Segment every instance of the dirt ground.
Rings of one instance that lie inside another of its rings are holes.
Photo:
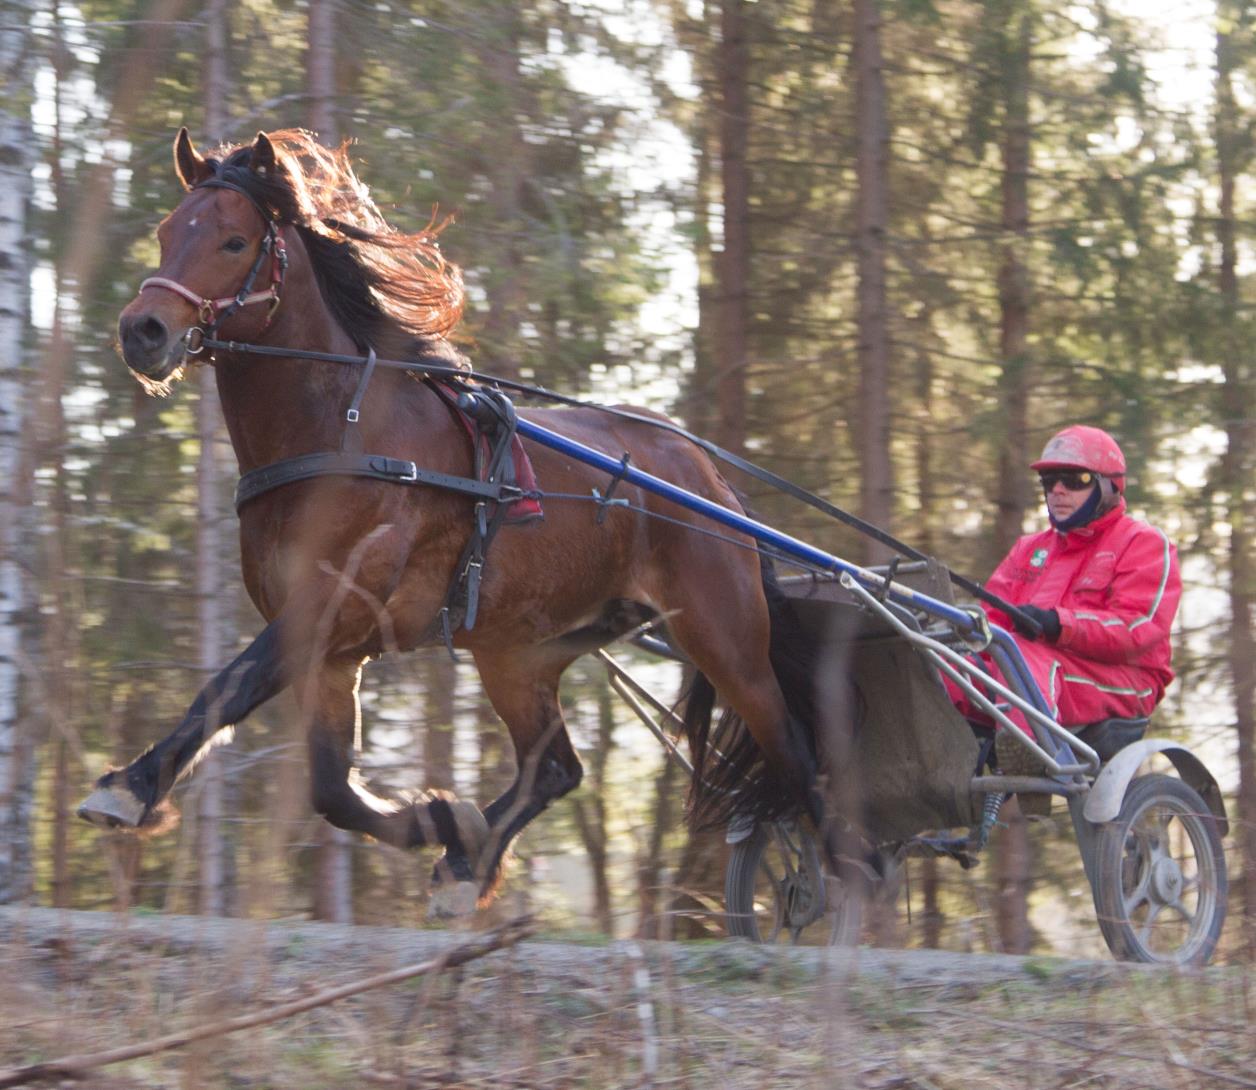
[[[1256,1041],[1251,1033],[1252,973],[1233,968],[1181,973],[1095,962],[905,951],[760,948],[740,943],[572,943],[540,936],[450,971],[367,992],[275,1023],[91,1071],[78,1081],[44,1081],[43,1086],[249,1090],[340,1090],[352,1087],[551,1088],[686,1087],[722,1090],[794,1088],[885,1090],[979,1090],[983,1088],[1256,1087]],[[381,928],[0,908],[0,1075],[24,1065],[121,1046],[258,1011],[380,972],[431,959],[474,937],[467,932]]]

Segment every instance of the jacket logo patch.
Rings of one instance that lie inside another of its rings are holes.
[[[1040,568],[1045,565],[1048,555],[1048,550],[1045,548],[1037,548],[1031,555],[1029,562],[1032,567]]]

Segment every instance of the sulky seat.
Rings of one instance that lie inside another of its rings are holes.
[[[1110,718],[1078,728],[1074,732],[1080,740],[1091,747],[1098,755],[1103,763],[1107,763],[1121,750],[1144,737],[1150,721],[1149,717],[1128,718]]]

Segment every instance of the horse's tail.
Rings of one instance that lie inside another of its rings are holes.
[[[710,680],[699,672],[693,678],[682,716],[694,768],[689,804],[692,823],[698,827],[719,828],[738,818],[773,820],[794,817],[807,810],[807,790],[811,785],[786,785],[769,769],[745,721],[733,709],[725,709],[712,727],[716,693]],[[790,721],[782,727],[790,733],[787,746],[802,757],[813,778],[817,763],[815,686],[819,651],[815,638],[806,632],[777,581],[770,559],[760,552],[761,572],[770,621],[769,661],[786,701]]]

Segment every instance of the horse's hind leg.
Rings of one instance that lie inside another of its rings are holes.
[[[362,783],[354,764],[354,751],[360,740],[360,712],[358,700],[360,660],[348,657],[325,661],[298,688],[298,697],[306,722],[313,806],[332,826],[367,834],[401,849],[441,844],[451,851],[477,855],[488,832],[485,820],[473,803],[448,796],[426,794],[413,799],[390,799],[375,794]]]
[[[555,663],[539,653],[533,662],[525,656],[476,652],[476,663],[488,697],[510,732],[516,755],[517,775],[508,789],[483,810],[489,829],[485,845],[477,858],[468,858],[451,851],[443,862],[457,878],[464,876],[470,863],[483,900],[490,897],[498,884],[503,857],[519,832],[550,804],[579,785],[584,771],[568,735],[557,694],[559,677],[568,662]]]

